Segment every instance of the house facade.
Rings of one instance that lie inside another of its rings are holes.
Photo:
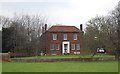
[[[76,28],[78,27],[72,26],[53,26],[47,30],[46,31],[47,25],[45,25],[45,29],[43,34],[41,35],[40,40],[41,44],[40,42],[40,47],[41,51],[45,53],[47,55],[57,55],[72,54],[79,54],[83,53],[84,49],[83,51],[83,36],[82,25],[80,25],[80,29]]]

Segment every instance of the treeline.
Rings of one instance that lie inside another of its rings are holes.
[[[85,49],[92,53],[96,52],[96,49],[99,48],[104,48],[108,51],[106,52],[110,54],[115,54],[115,50],[117,50],[119,45],[118,44],[119,41],[118,41],[120,38],[118,38],[118,36],[120,33],[118,35],[118,32],[120,29],[118,25],[120,25],[119,20],[120,22],[120,4],[119,2],[118,6],[107,15],[105,16],[97,16],[89,20],[87,24],[85,25],[87,25],[84,36],[85,45]]]
[[[14,17],[13,18],[3,17],[5,16],[0,16],[0,24],[2,24],[2,52],[19,52],[21,51],[29,53],[33,53],[37,55],[40,52],[38,52],[40,49],[40,37],[43,31],[44,30],[42,30],[45,24],[46,20],[46,18],[39,15],[29,15],[25,14],[27,15],[14,15]],[[84,37],[84,49],[90,53],[94,53],[95,52],[97,48],[105,48],[107,52],[111,54],[115,54],[115,50],[118,49],[118,45],[120,48],[119,40],[120,38],[118,32],[120,32],[120,27],[118,26],[120,22],[120,4],[119,2],[118,6],[107,15],[105,16],[97,16],[89,20],[87,24],[86,24],[87,26],[85,30]]]
[[[23,14],[21,15],[14,15],[14,17],[13,18],[3,17],[5,16],[0,16],[0,24],[2,24],[2,51],[3,53],[8,52],[17,52],[21,51],[29,53],[34,53],[34,51],[36,55],[39,50],[40,41],[39,39],[42,33],[42,27],[44,27],[46,20],[46,18],[39,15],[26,15],[28,14],[24,15]]]

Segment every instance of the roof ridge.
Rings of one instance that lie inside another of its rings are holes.
[[[79,32],[80,31],[77,27],[73,26],[68,26],[64,25],[66,26],[62,26],[58,25],[60,26],[52,26],[52,27],[48,29],[48,31],[57,32]]]
[[[74,27],[69,25],[53,25],[53,26],[65,26],[65,27],[68,26],[69,27],[70,26],[70,27]],[[75,27],[75,26],[74,26]]]

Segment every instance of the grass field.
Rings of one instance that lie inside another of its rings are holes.
[[[20,62],[22,63],[18,62],[3,62],[2,65],[2,71],[5,72],[118,72],[118,62],[116,61],[107,61],[102,62],[50,62],[34,63],[24,63]]]
[[[3,74],[1,73],[2,71],[2,62],[0,62],[0,73]]]

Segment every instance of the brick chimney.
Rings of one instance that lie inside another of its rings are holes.
[[[83,29],[82,24],[80,24],[80,29],[82,32]]]
[[[45,32],[47,29],[47,24],[45,24]]]

